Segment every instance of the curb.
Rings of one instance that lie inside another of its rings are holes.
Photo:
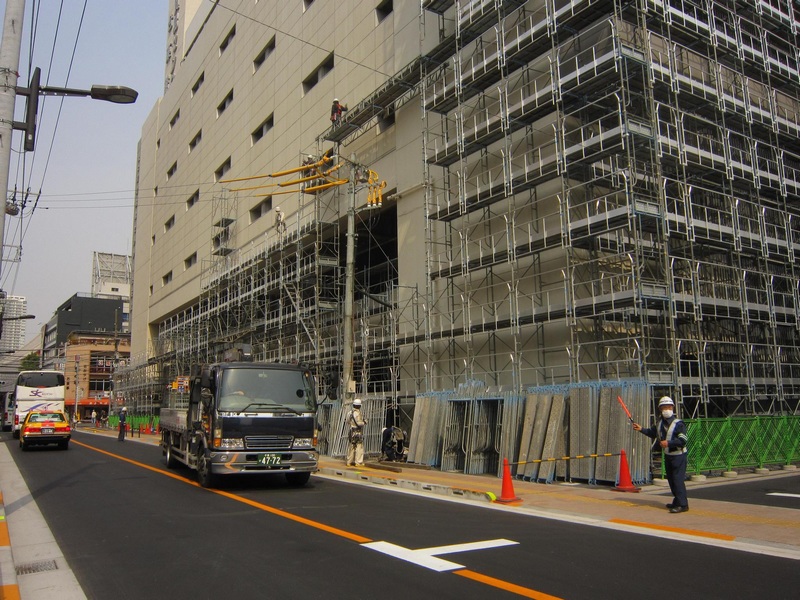
[[[416,481],[401,479],[391,476],[370,474],[362,471],[350,470],[328,467],[321,467],[317,473],[334,477],[349,479],[385,486],[391,486],[399,488],[472,500],[488,502],[493,502],[495,498],[491,492]]]
[[[16,569],[14,564],[9,532],[5,516],[5,506],[3,500],[2,491],[0,491],[0,597],[4,600],[18,600],[21,598],[16,574]]]

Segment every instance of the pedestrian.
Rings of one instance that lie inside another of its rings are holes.
[[[95,425],[96,427],[97,415],[96,410],[93,409],[91,415],[91,420],[93,428]]]
[[[127,407],[122,407],[120,411],[119,418],[119,432],[118,441],[125,442]]]
[[[363,438],[366,421],[363,416],[361,410],[362,404],[361,400],[355,399],[348,418],[348,422],[350,427],[348,435],[348,448],[346,462],[346,466],[364,466],[364,455]]]
[[[687,437],[685,424],[674,415],[674,402],[670,397],[664,396],[659,400],[658,407],[661,417],[659,421],[651,427],[643,428],[639,423],[633,423],[633,428],[652,439],[657,439],[664,453],[665,469],[670,489],[673,495],[673,501],[666,505],[670,513],[681,513],[689,510],[685,481],[687,462]]]
[[[339,126],[343,112],[347,111],[348,109],[346,105],[340,103],[338,98],[334,98],[331,109],[331,113],[330,118],[333,128],[335,128]]]

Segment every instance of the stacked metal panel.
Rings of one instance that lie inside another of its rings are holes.
[[[528,461],[594,454],[619,454],[625,448],[632,480],[637,483],[647,482],[650,472],[650,440],[634,431],[617,399],[621,397],[634,416],[641,415],[640,420],[645,422],[651,411],[648,390],[645,384],[622,382],[615,384],[598,382],[571,386],[549,386],[532,390],[527,399],[519,440],[518,467],[511,473],[528,480],[548,483],[557,478],[567,480],[576,479],[591,482],[619,482],[619,457],[562,460],[538,463]]]
[[[350,429],[349,416],[352,404],[344,405],[338,403],[322,406],[326,410],[318,412],[319,423],[322,428],[321,437],[326,447],[328,456],[345,458],[348,446],[348,436]],[[381,452],[381,438],[385,420],[387,401],[386,397],[367,397],[362,399],[362,414],[367,423],[364,429],[364,445],[365,457],[378,457]]]
[[[564,419],[565,411],[565,399],[563,394],[552,395],[549,417],[546,426],[544,439],[541,453],[543,457],[550,458],[564,456],[558,450],[559,441],[564,439],[565,425]],[[555,474],[557,463],[553,462],[541,463],[538,475],[538,481],[549,483],[553,481]],[[562,448],[566,445],[562,443]]]
[[[442,427],[442,454],[441,465],[442,471],[464,471],[466,459],[465,446],[465,432],[467,420],[468,400],[452,400],[445,403]]]
[[[586,386],[571,390],[569,401],[569,454],[583,456],[593,454],[597,446],[597,427],[599,407],[599,399],[592,388]],[[596,459],[581,459],[569,462],[568,469],[569,478],[574,478],[591,482],[595,482],[595,475]]]
[[[409,438],[409,447],[408,462],[434,466],[441,464],[440,450],[441,446],[441,426],[445,405],[444,398],[445,394],[425,394],[416,396],[413,423]]]
[[[506,394],[500,406],[501,413],[500,420],[501,425],[498,448],[499,455],[497,475],[502,477],[502,459],[506,457],[511,464],[511,471],[512,475],[516,473],[516,461],[519,460],[520,436],[523,430],[524,417],[528,398],[515,395]]]
[[[409,462],[432,465],[440,465],[443,471],[463,472],[468,474],[501,473],[501,458],[509,458],[513,461],[516,456],[524,403],[521,397],[508,393],[486,398],[486,386],[481,382],[470,382],[449,393],[417,395],[414,416],[414,421],[409,440]]]

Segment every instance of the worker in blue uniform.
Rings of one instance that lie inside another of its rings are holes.
[[[674,402],[670,397],[664,396],[659,401],[658,407],[661,417],[659,421],[652,427],[644,428],[638,423],[633,423],[633,428],[652,439],[657,439],[664,454],[665,467],[668,483],[673,496],[673,501],[666,505],[671,513],[681,513],[689,510],[685,483],[687,464],[687,436],[685,424],[674,415]]]

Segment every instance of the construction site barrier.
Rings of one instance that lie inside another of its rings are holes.
[[[800,460],[800,415],[784,415],[782,416],[758,416],[715,418],[690,420],[686,418],[688,457],[687,472],[696,474],[717,470],[731,471],[736,468],[745,467],[762,468],[766,465],[788,465]]]
[[[509,464],[517,465],[552,462],[563,460],[571,460],[595,458],[608,457],[620,456],[620,453],[604,453],[602,454],[593,454],[570,456],[557,457],[542,459],[537,459],[526,461],[509,462]]]

